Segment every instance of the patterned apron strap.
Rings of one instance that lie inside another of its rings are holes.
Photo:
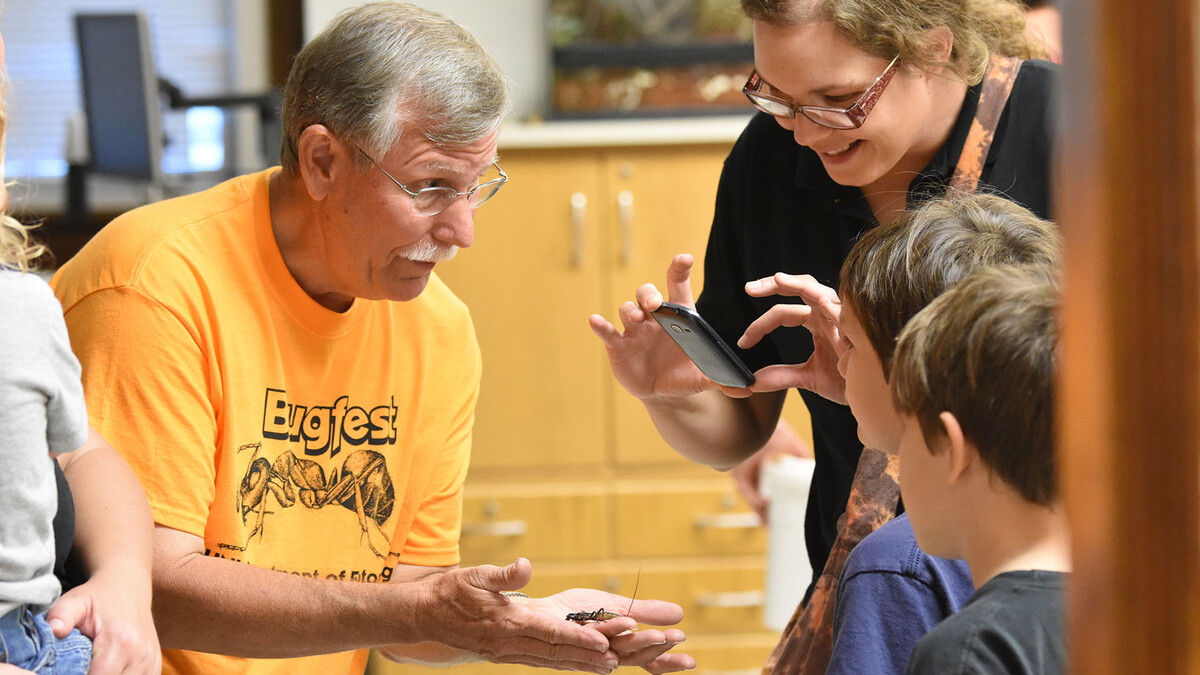
[[[837,522],[837,535],[824,569],[819,572],[808,604],[798,607],[763,669],[764,675],[824,675],[832,655],[834,619],[838,586],[845,563],[852,549],[864,538],[894,517],[900,493],[898,484],[899,466],[898,456],[870,448],[864,448],[852,484],[846,510]]]
[[[999,120],[1006,105],[1022,61],[1017,58],[993,55],[983,83],[976,115],[972,123],[958,163],[951,179],[951,190],[970,193],[976,190]]]

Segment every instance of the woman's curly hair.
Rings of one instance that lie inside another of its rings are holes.
[[[753,20],[784,26],[830,20],[855,44],[867,53],[889,60],[898,55],[906,65],[917,68],[948,67],[968,84],[976,84],[982,79],[991,55],[996,54],[1026,59],[1046,57],[1045,47],[1029,38],[1025,31],[1024,6],[1014,0],[742,0],[743,11]],[[936,44],[931,43],[927,30],[942,26],[948,28],[954,37],[950,59],[944,62],[934,57]]]

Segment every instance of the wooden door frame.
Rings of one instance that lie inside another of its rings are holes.
[[[269,72],[272,86],[282,87],[290,70],[292,60],[304,44],[303,25],[303,0],[267,0],[269,48]]]
[[[1200,287],[1197,227],[1196,3],[1192,0],[1156,0],[1150,4],[1115,0],[1075,0],[1065,4],[1063,120],[1058,209],[1065,243],[1062,377],[1058,397],[1066,504],[1072,523],[1074,566],[1068,608],[1069,642],[1074,673],[1195,673],[1198,652],[1200,553]]]

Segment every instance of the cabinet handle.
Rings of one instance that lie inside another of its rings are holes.
[[[581,266],[585,254],[587,196],[581,192],[571,194],[570,200],[572,227],[572,241],[571,262],[572,266],[577,268]]]
[[[743,608],[760,607],[764,605],[765,597],[763,591],[745,591],[739,592],[716,593],[698,596],[695,602],[701,607],[724,608]]]
[[[629,190],[623,190],[617,195],[618,211],[618,216],[621,234],[620,249],[620,264],[625,265],[631,261],[632,251],[634,204],[634,194]]]
[[[701,514],[695,518],[694,525],[699,528],[722,529],[756,529],[762,526],[757,515],[753,512],[744,511],[740,512],[713,514]]]
[[[505,521],[495,521],[479,523],[462,523],[462,535],[497,537],[511,537],[524,535],[529,530],[526,521],[520,520],[509,520]]]

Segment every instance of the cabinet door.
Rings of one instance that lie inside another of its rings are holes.
[[[475,244],[450,263],[439,266],[439,274],[467,304],[473,316],[483,355],[483,384],[477,410],[472,461],[473,469],[517,469],[528,473],[541,467],[597,467],[605,460],[605,398],[611,395],[611,375],[603,351],[587,326],[587,317],[602,303],[597,204],[600,164],[593,153],[503,152],[501,163],[511,180],[495,198],[477,211]]]
[[[611,272],[610,295],[605,311],[615,318],[617,306],[633,297],[638,286],[649,281],[665,292],[666,270],[671,259],[679,253],[691,253],[695,259],[691,280],[694,296],[703,288],[703,260],[713,216],[717,186],[723,162],[731,146],[725,144],[633,149],[610,153],[606,163],[608,200],[613,213],[607,255]],[[645,466],[685,462],[660,438],[642,404],[617,386],[615,400],[615,460],[618,465]],[[791,393],[782,415],[811,446],[811,427],[807,411],[799,397]]]
[[[691,253],[696,259],[691,283],[695,292],[702,288],[703,257],[712,220],[717,185],[721,168],[730,145],[713,145],[642,148],[613,151],[607,159],[608,196],[613,215],[607,253],[611,272],[610,294],[605,311],[608,316],[616,316],[616,310],[622,302],[633,299],[638,286],[649,281],[665,292],[666,270],[672,258],[678,253]],[[651,465],[684,461],[659,437],[642,404],[618,387],[615,398],[615,459],[618,465]]]

